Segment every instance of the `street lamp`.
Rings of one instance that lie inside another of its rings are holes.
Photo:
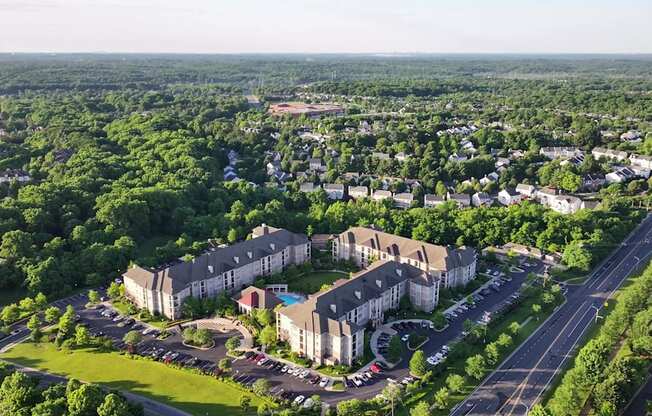
[[[600,318],[602,318],[603,317],[599,316],[599,311],[600,313],[601,308],[596,307],[595,305],[591,305],[590,307],[591,309],[595,309],[595,321],[597,324],[597,320]]]

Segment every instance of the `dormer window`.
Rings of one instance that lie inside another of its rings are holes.
[[[381,280],[377,279],[376,281],[376,285],[380,288],[382,288],[382,284]]]
[[[211,275],[214,271],[214,269],[212,265],[209,265],[208,267],[208,271]]]
[[[359,299],[361,299],[361,291],[355,291],[354,293],[356,298]]]
[[[275,244],[274,243],[270,243],[270,248],[273,250],[275,250]]]
[[[331,311],[334,313],[338,312],[337,311],[336,305],[335,304],[331,304],[330,307]]]
[[[397,268],[396,271],[396,273],[399,277],[402,276],[402,270]]]
[[[238,256],[234,256],[233,259],[236,264],[239,264],[239,260],[240,260]]]
[[[254,254],[250,251],[248,251],[247,254],[248,258],[251,259],[252,259],[253,255]]]

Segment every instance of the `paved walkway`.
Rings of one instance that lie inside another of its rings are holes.
[[[227,319],[227,318],[216,317],[214,318],[201,319],[184,324],[184,326],[191,324],[197,325],[197,328],[205,328],[226,333],[235,330],[240,332],[243,337],[243,342],[240,348],[244,350],[252,349],[254,346],[253,336],[247,328],[236,320]]]

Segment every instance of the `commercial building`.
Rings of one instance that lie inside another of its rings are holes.
[[[174,320],[180,317],[182,302],[188,297],[205,298],[215,296],[224,291],[232,293],[252,284],[256,277],[274,274],[282,271],[292,264],[299,264],[309,261],[311,254],[311,244],[304,234],[296,234],[283,229],[274,228],[263,224],[253,230],[251,239],[226,247],[214,248],[186,262],[181,260],[155,268],[146,268],[135,265],[127,270],[123,275],[126,295],[140,308],[146,309],[153,314],[160,314]]]

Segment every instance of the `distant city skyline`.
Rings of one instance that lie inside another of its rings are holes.
[[[377,0],[303,0],[264,1],[260,0],[185,0],[0,0],[0,14],[4,18],[0,30],[0,52],[60,52],[198,53],[549,53],[652,53],[652,0],[550,0],[546,1],[522,0],[405,0],[401,1]]]

